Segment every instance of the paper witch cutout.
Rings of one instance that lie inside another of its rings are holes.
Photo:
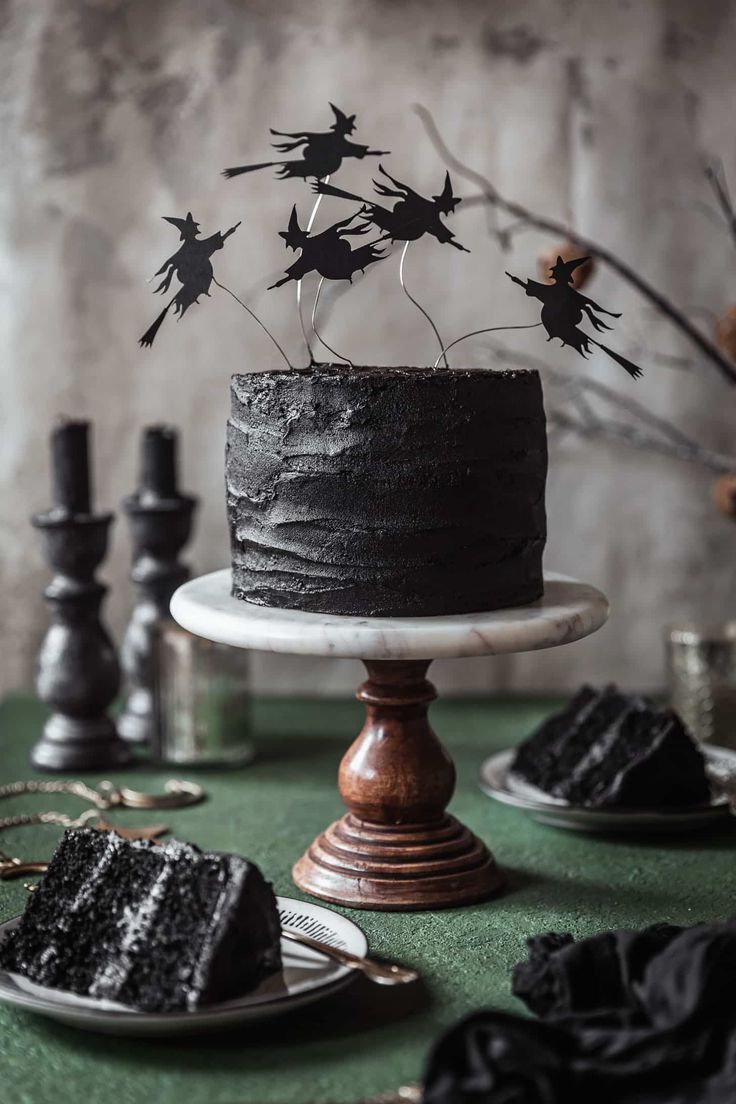
[[[228,179],[268,167],[276,167],[278,176],[282,178],[322,178],[337,171],[346,157],[362,159],[366,156],[382,156],[390,151],[372,150],[367,146],[354,143],[346,137],[355,130],[355,115],[346,115],[330,102],[335,120],[328,132],[281,132],[271,128],[271,134],[291,141],[271,143],[282,154],[301,148],[301,160],[290,160],[272,161],[224,169],[222,174]]]
[[[355,218],[355,214],[335,223],[319,234],[313,235],[299,226],[296,205],[292,210],[287,230],[279,233],[289,249],[302,251],[300,257],[285,271],[286,275],[282,279],[271,285],[269,289],[279,287],[290,281],[299,281],[310,272],[316,272],[322,277],[332,280],[347,280],[352,283],[352,276],[384,256],[383,252],[375,248],[378,242],[374,241],[353,249],[347,240],[348,236],[369,233],[370,226],[349,226]]]
[[[182,286],[139,340],[139,346],[150,348],[170,308],[175,306],[175,314],[181,317],[192,304],[197,303],[201,294],[208,295],[212,282],[229,294],[261,327],[279,351],[289,368],[293,367],[283,349],[274,336],[252,310],[227,287],[215,278],[211,260],[212,254],[223,247],[226,239],[238,229],[240,222],[225,232],[218,232],[206,239],[199,239],[199,225],[189,212],[185,219],[163,216],[164,220],[179,228],[182,244],[178,251],[167,260],[155,274],[165,276],[155,291],[162,294],[168,291],[174,274]]]
[[[555,265],[549,270],[554,282],[550,284],[543,284],[530,279],[525,282],[506,271],[511,280],[525,289],[527,296],[537,298],[542,302],[541,321],[548,334],[548,340],[559,338],[562,343],[575,349],[585,358],[590,351],[590,345],[594,344],[619,364],[635,379],[642,375],[642,369],[600,342],[585,334],[578,326],[585,314],[597,332],[613,329],[596,315],[603,313],[617,319],[621,314],[609,311],[575,289],[572,285],[572,273],[575,268],[587,262],[590,258],[586,257],[565,261],[558,256]]]
[[[462,251],[470,251],[455,240],[455,236],[442,221],[441,216],[453,213],[461,200],[453,194],[449,171],[445,176],[442,192],[428,199],[393,177],[379,164],[379,172],[393,184],[393,189],[380,180],[373,180],[375,190],[379,196],[398,198],[392,209],[319,180],[312,187],[316,193],[362,202],[361,215],[380,230],[392,241],[416,241],[426,233],[434,237],[441,243],[449,244]]]
[[[206,239],[199,239],[199,225],[189,212],[185,219],[164,216],[164,220],[179,228],[182,244],[178,251],[165,261],[154,276],[166,275],[154,292],[163,294],[168,292],[174,274],[182,286],[138,342],[141,346],[150,347],[170,308],[174,306],[176,315],[182,316],[191,305],[197,303],[200,295],[209,295],[209,290],[215,276],[210,258],[213,253],[222,248],[226,239],[239,227],[240,221],[224,233],[218,232]]]

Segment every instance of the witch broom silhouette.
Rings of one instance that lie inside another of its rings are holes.
[[[579,266],[588,261],[588,257],[577,258],[566,262],[558,255],[555,265],[550,270],[553,284],[543,284],[530,279],[525,282],[510,273],[506,272],[512,281],[525,289],[527,296],[537,298],[542,302],[541,320],[549,339],[558,338],[563,344],[575,348],[585,359],[589,353],[591,344],[595,345],[620,365],[636,380],[642,375],[642,369],[600,342],[584,333],[578,326],[585,314],[597,332],[613,329],[596,315],[604,314],[617,319],[622,315],[607,310],[577,290],[572,285],[572,272]]]
[[[268,167],[277,167],[277,175],[283,178],[299,177],[303,178],[314,177],[319,179],[337,172],[345,158],[355,158],[362,159],[367,156],[382,156],[390,151],[372,150],[367,146],[351,142],[347,136],[355,130],[355,114],[347,115],[330,102],[335,121],[328,132],[281,132],[271,128],[271,134],[290,140],[271,144],[278,152],[285,153],[301,148],[301,160],[281,160],[227,168],[221,174],[228,179]]]

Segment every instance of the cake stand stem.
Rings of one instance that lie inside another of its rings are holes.
[[[501,887],[503,879],[490,852],[471,832],[445,811],[455,787],[454,763],[428,723],[427,711],[437,692],[425,677],[431,660],[365,660],[368,677],[356,694],[366,707],[366,721],[358,737],[344,757],[339,770],[339,792],[349,812],[320,835],[294,868],[294,878],[300,889],[331,902],[353,907],[386,910],[415,910],[456,906],[485,899]]]

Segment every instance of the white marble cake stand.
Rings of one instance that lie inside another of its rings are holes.
[[[608,617],[608,602],[596,588],[558,574],[546,574],[544,598],[529,606],[486,613],[424,618],[368,618],[326,615],[258,606],[231,597],[231,571],[225,569],[187,582],[173,594],[170,613],[185,629],[211,640],[239,647],[283,653],[358,658],[364,661],[369,677],[356,694],[366,707],[366,724],[341,762],[338,789],[349,812],[320,835],[294,867],[293,876],[299,888],[331,902],[361,908],[404,910],[455,906],[485,899],[502,885],[502,875],[485,845],[445,810],[455,788],[454,764],[428,723],[427,708],[437,693],[425,676],[432,659],[520,652],[552,647],[578,640],[602,627]]]

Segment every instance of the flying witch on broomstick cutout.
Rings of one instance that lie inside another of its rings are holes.
[[[353,249],[346,238],[352,235],[361,235],[370,232],[371,226],[351,226],[355,218],[355,213],[335,223],[320,233],[311,235],[299,225],[297,210],[295,205],[292,210],[287,230],[279,233],[289,249],[301,251],[299,258],[287,269],[284,277],[270,286],[269,290],[279,287],[290,281],[298,281],[311,272],[315,272],[325,279],[352,281],[353,276],[384,256],[383,252],[375,248],[378,242],[373,241]]]
[[[240,222],[223,233],[218,232],[206,239],[199,239],[199,225],[189,212],[185,219],[163,216],[164,220],[175,226],[180,232],[181,247],[165,261],[155,275],[164,277],[155,292],[163,294],[169,290],[172,279],[175,275],[181,286],[139,341],[140,346],[151,346],[170,308],[174,306],[174,313],[180,317],[204,294],[208,296],[212,282],[216,282],[210,258],[214,252],[223,248],[225,240],[238,229]]]
[[[286,142],[273,143],[274,148],[280,153],[287,153],[301,148],[301,160],[290,160],[272,161],[228,168],[221,174],[228,179],[268,167],[276,167],[280,178],[323,178],[338,171],[344,158],[355,158],[362,159],[367,156],[385,156],[389,151],[371,150],[367,145],[360,145],[349,140],[347,136],[355,130],[355,114],[347,115],[330,102],[330,107],[335,117],[335,121],[328,132],[315,132],[305,131],[289,133],[270,129],[274,136],[290,139]]]
[[[642,369],[623,356],[586,334],[578,327],[585,314],[597,332],[613,329],[596,315],[603,314],[616,318],[621,316],[602,307],[572,286],[572,274],[577,267],[586,263],[590,258],[584,257],[566,261],[559,256],[550,271],[553,283],[545,284],[530,279],[525,282],[510,273],[505,273],[512,281],[525,289],[527,296],[536,298],[542,302],[541,320],[550,340],[558,337],[563,346],[568,346],[577,350],[583,358],[587,358],[591,344],[595,345],[625,369],[634,380],[643,374]]]
[[[322,194],[356,201],[362,204],[359,215],[385,233],[386,237],[393,241],[416,241],[425,234],[433,236],[441,243],[447,243],[462,251],[469,252],[465,247],[455,240],[455,236],[442,220],[440,216],[452,214],[461,200],[453,194],[449,172],[446,173],[442,192],[427,199],[409,186],[394,178],[379,163],[379,171],[394,187],[374,178],[374,189],[379,196],[397,198],[393,209],[318,180],[313,186],[313,191]]]

